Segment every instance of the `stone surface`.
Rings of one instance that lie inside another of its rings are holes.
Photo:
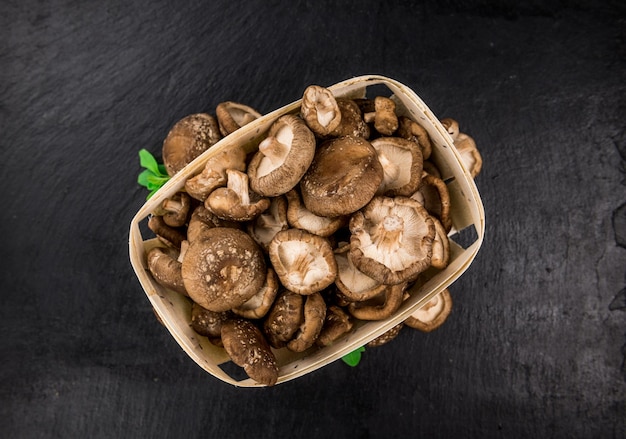
[[[391,2],[186,2],[185,6],[163,1],[92,2],[27,0],[0,5],[0,172],[5,206],[0,224],[8,254],[1,265],[0,426],[4,437],[428,437],[624,437],[626,433],[626,315],[620,305],[626,281],[626,250],[615,241],[624,231],[613,230],[614,212],[626,202],[624,181],[626,93],[626,9],[620,1],[530,2],[461,1]],[[175,121],[192,112],[212,111],[221,100],[241,101],[264,113],[299,98],[307,84],[327,85],[365,73],[379,73],[406,83],[441,117],[454,117],[476,141],[485,163],[476,181],[485,205],[487,228],[483,247],[469,270],[451,288],[455,308],[446,324],[429,335],[404,329],[392,343],[364,352],[361,363],[353,369],[339,361],[295,381],[269,389],[236,389],[210,376],[189,359],[155,318],[129,263],[127,244],[129,222],[147,194],[136,183],[140,147],[159,155],[163,138]]]

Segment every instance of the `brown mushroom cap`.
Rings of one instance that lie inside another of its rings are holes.
[[[185,287],[190,297],[201,306],[212,311],[225,311],[240,306],[257,293],[262,287],[266,280],[266,265],[261,249],[248,234],[238,229],[223,227],[215,227],[204,232],[201,239],[191,242],[182,263],[182,274]]]
[[[168,175],[172,176],[221,139],[217,120],[209,114],[200,113],[187,116],[180,120],[172,127],[163,143],[162,150],[162,158],[167,171]]]
[[[254,192],[249,190],[248,181],[248,177],[246,173],[230,169],[226,171],[228,178],[227,186],[216,189],[208,196],[205,202],[205,207],[221,219],[235,221],[250,221],[258,216],[271,206],[269,198],[263,198]]]
[[[314,344],[318,336],[322,329],[325,320],[326,310],[326,305],[321,293],[317,292],[310,295],[306,296],[303,311],[304,320],[292,338],[287,344],[288,349],[295,352],[303,352]]]
[[[288,290],[281,290],[276,298],[274,303],[266,316],[263,326],[263,330],[271,346],[278,348],[285,347],[288,341],[290,341],[304,320],[304,296]]]
[[[302,202],[300,195],[297,189],[293,189],[286,193],[287,203],[287,219],[290,226],[301,229],[320,236],[327,237],[333,234],[347,222],[346,217],[341,216],[332,218],[316,215],[307,209]]]
[[[430,300],[421,308],[413,313],[410,317],[406,319],[404,323],[408,326],[423,332],[429,332],[441,326],[451,312],[453,303],[452,298],[448,289],[445,289]]]
[[[193,211],[188,223],[187,230],[187,240],[191,242],[200,238],[206,230],[216,227],[223,227],[240,228],[240,223],[232,221],[223,220],[219,218],[211,212],[203,205],[199,205]]]
[[[341,121],[341,113],[336,100],[331,91],[323,87],[315,85],[311,85],[305,89],[303,94],[300,112],[302,118],[310,129],[317,135],[321,137],[327,136],[331,132],[337,128]]]
[[[177,260],[178,257],[177,252],[170,248],[167,249],[159,247],[155,247],[147,252],[147,262],[148,268],[155,280],[161,285],[186,296],[188,295],[183,282],[181,267],[182,264]]]
[[[329,133],[328,137],[341,137],[347,135],[358,137],[362,137],[366,139],[370,138],[370,128],[363,118],[363,115],[358,105],[354,100],[346,98],[336,98],[336,101],[341,114],[341,122],[333,131]]]
[[[385,291],[371,301],[359,302],[354,302],[349,304],[348,309],[351,315],[360,320],[382,320],[391,317],[392,314],[399,309],[403,301],[404,292],[406,288],[407,282],[399,284],[386,286]],[[379,303],[381,299],[383,303]]]
[[[164,211],[163,215],[163,219],[166,224],[172,227],[180,227],[185,225],[191,208],[191,198],[186,192],[178,192],[171,197],[163,200],[161,207]]]
[[[227,101],[217,105],[216,110],[216,116],[221,134],[225,137],[245,125],[262,116],[261,114],[250,106],[235,102]]]
[[[332,249],[327,239],[299,229],[289,229],[276,233],[269,246],[269,257],[282,285],[289,290],[300,294],[307,295],[320,291],[332,284],[337,274],[337,266]]]
[[[364,273],[383,284],[397,284],[405,281],[428,268],[430,264],[435,227],[427,211],[415,200],[405,197],[397,197],[393,198],[377,196],[364,208],[353,215],[350,222],[351,240],[350,256],[355,266]]]
[[[148,227],[157,237],[160,241],[169,247],[180,249],[182,243],[186,238],[185,233],[179,228],[168,226],[165,222],[162,216],[156,215],[151,215],[148,220]]]
[[[450,198],[448,189],[444,181],[440,178],[427,173],[423,173],[420,185],[417,192],[410,197],[421,202],[427,211],[432,215],[439,219],[446,232],[449,232],[452,226],[452,220],[450,214]]]
[[[366,347],[372,348],[381,346],[391,341],[397,337],[404,326],[404,323],[401,322],[390,329],[378,337],[372,340],[366,344]]]
[[[278,368],[276,358],[262,332],[250,321],[238,318],[226,321],[222,326],[221,333],[222,342],[226,351],[234,363],[242,367],[249,377],[261,384],[271,386],[276,383],[278,376]]]
[[[243,148],[237,146],[226,149],[208,158],[202,172],[188,179],[185,183],[185,191],[192,197],[201,201],[205,201],[209,194],[214,190],[227,184],[227,169],[245,172],[246,166],[246,154]]]
[[[315,214],[321,216],[334,217],[351,214],[366,205],[374,195],[383,178],[383,169],[377,157],[376,151],[368,141],[359,137],[345,136],[340,138],[327,140],[318,147],[314,160],[300,182],[300,190],[305,207]]]
[[[325,320],[322,328],[315,342],[315,344],[322,347],[329,346],[332,344],[342,336],[352,330],[354,324],[349,314],[344,311],[340,306],[332,305],[327,307]]]
[[[203,336],[206,336],[212,344],[219,346],[223,346],[221,339],[221,328],[224,322],[233,318],[233,314],[230,311],[218,312],[211,311],[204,308],[194,302],[192,303],[191,318],[191,325],[195,332]]]
[[[240,306],[232,309],[234,313],[241,317],[251,319],[259,319],[265,316],[271,307],[276,297],[279,286],[279,282],[274,270],[268,267],[266,281],[259,291],[247,301]]]
[[[398,129],[396,135],[405,139],[416,142],[419,146],[422,152],[423,160],[427,160],[430,156],[432,152],[432,144],[427,131],[420,124],[405,116],[400,116]]]
[[[458,137],[459,133],[459,126],[458,122],[454,119],[450,118],[445,118],[440,121],[442,125],[447,131],[448,133],[451,137],[453,141]]]
[[[285,193],[296,186],[312,162],[315,153],[316,143],[314,134],[299,117],[292,114],[287,114],[276,120],[271,126],[267,137],[259,145],[259,151],[255,153],[248,167],[248,174],[250,182],[250,186],[254,191],[263,196],[277,196]]]
[[[474,178],[479,174],[482,168],[482,156],[477,148],[474,140],[468,135],[464,133],[460,133],[454,143],[454,144],[461,156],[461,158],[464,164],[469,171],[471,176]]]
[[[383,168],[384,176],[377,193],[389,196],[410,196],[418,189],[421,180],[423,163],[421,150],[416,143],[399,137],[381,137],[371,141],[372,145],[377,152],[378,158]]]

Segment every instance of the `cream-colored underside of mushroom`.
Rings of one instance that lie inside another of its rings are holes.
[[[327,262],[316,246],[312,244],[293,241],[289,241],[280,244],[278,251],[279,258],[288,273],[288,279],[290,283],[296,286],[303,286],[312,285],[327,278],[331,270]]]
[[[358,235],[361,243],[360,247],[365,257],[372,259],[384,265],[393,271],[401,271],[409,267],[417,261],[424,259],[428,255],[423,252],[422,241],[423,237],[428,235],[429,230],[427,224],[409,206],[395,206],[392,210],[379,209],[371,214],[370,219],[366,219],[364,230]],[[376,241],[376,235],[379,225],[389,215],[395,215],[403,219],[403,230],[393,246],[386,242]]]
[[[351,291],[355,293],[360,293],[368,291],[380,285],[380,283],[358,270],[354,265],[348,256],[348,252],[341,254],[336,254],[335,257],[338,268],[338,276],[342,283]]]
[[[307,209],[301,206],[297,211],[298,227],[305,230],[315,233],[326,228],[330,225],[333,220],[329,218],[315,215]]]
[[[444,307],[444,301],[441,297],[441,293],[440,293],[429,301],[420,309],[414,312],[411,316],[421,321],[426,323],[431,321],[435,319],[442,311]]]
[[[412,156],[410,151],[400,148],[385,145],[381,145],[377,149],[379,161],[383,168],[384,175],[380,187],[379,192],[383,192],[386,190],[399,188],[404,186],[411,181]]]
[[[285,161],[291,149],[294,135],[291,127],[285,125],[279,129],[274,136],[278,142],[285,147],[275,156],[271,158],[265,155],[260,161],[257,170],[257,177],[262,177],[267,175],[282,165]]]
[[[236,106],[232,106],[229,108],[229,112],[234,121],[241,127],[253,121],[258,117],[245,109],[244,108],[240,108]]]

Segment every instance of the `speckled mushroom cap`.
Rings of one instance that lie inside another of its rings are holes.
[[[393,198],[377,196],[364,208],[352,216],[349,227],[352,234],[350,240],[350,256],[355,266],[362,272],[384,284],[396,284],[406,281],[430,266],[435,227],[427,211],[415,200],[405,197],[397,197]]]
[[[367,139],[370,137],[370,128],[363,118],[363,115],[358,105],[354,100],[346,98],[336,98],[336,101],[341,114],[341,122],[333,131],[329,133],[328,137],[339,137],[347,135],[350,135]]]
[[[306,208],[315,214],[321,216],[333,217],[351,214],[366,205],[373,197],[383,178],[383,169],[377,157],[376,151],[368,141],[360,137],[346,136],[328,140],[319,145],[312,163],[300,182],[300,192]]]
[[[266,281],[266,265],[261,249],[248,234],[238,229],[223,227],[216,227],[207,230],[202,234],[201,238],[191,242],[182,263],[182,274],[185,287],[190,297],[201,306],[212,311],[226,311],[243,304],[258,292]]]
[[[300,117],[291,114],[280,117],[272,124],[267,136],[259,145],[259,151],[255,153],[248,166],[248,174],[251,189],[263,196],[277,196],[285,193],[296,186],[312,162],[315,153],[316,145],[315,136]]]
[[[180,120],[172,127],[163,143],[162,150],[162,158],[167,171],[168,175],[172,176],[221,139],[221,135],[217,121],[213,116],[203,113],[200,113],[187,116]]]
[[[332,249],[327,239],[299,229],[289,229],[277,233],[269,244],[269,254],[272,265],[278,276],[281,283],[289,290],[300,294],[307,295],[320,291],[332,284],[337,274],[337,266]]]
[[[275,384],[278,378],[278,368],[276,358],[267,341],[258,327],[248,320],[237,318],[229,320],[222,325],[221,332],[222,342],[226,351],[234,363],[242,367],[249,377],[261,384],[271,386]]]

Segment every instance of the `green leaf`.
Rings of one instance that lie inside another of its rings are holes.
[[[169,179],[169,176],[167,172],[167,170],[164,164],[158,164],[158,168],[160,175],[164,176],[168,176]]]
[[[358,365],[361,359],[362,353],[366,350],[363,346],[349,353],[341,358],[345,363],[352,367],[354,367]]]
[[[146,169],[139,174],[138,177],[137,181],[139,185],[146,187],[148,187],[149,182],[148,178],[152,175],[153,175],[151,171]]]
[[[145,168],[153,172],[152,173],[157,175],[160,174],[158,164],[156,160],[148,150],[142,148],[139,152],[140,161],[140,165]]]

